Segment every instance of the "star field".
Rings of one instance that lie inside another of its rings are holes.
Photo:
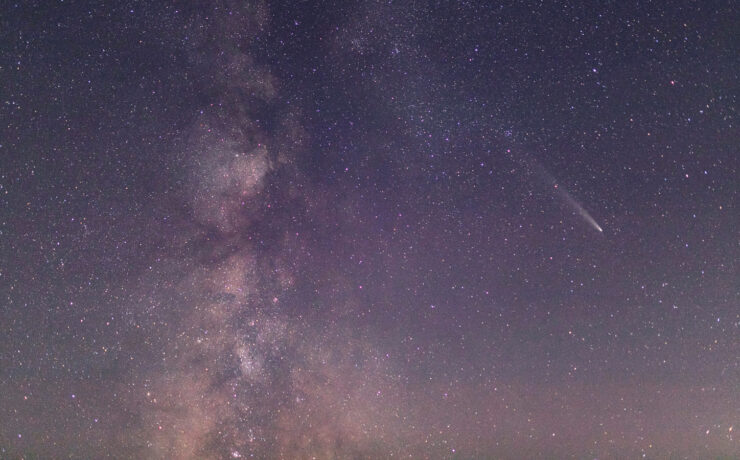
[[[4,3],[0,17],[0,426],[0,458],[220,459],[225,458],[452,458],[735,458],[740,456],[740,249],[738,237],[737,10],[731,2],[467,2],[325,1],[101,2],[81,1]]]

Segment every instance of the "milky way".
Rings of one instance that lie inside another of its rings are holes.
[[[225,458],[737,458],[740,364],[737,217],[736,39],[732,3],[648,5],[636,2],[578,7],[565,3],[286,2],[140,2],[129,5],[86,1],[8,5],[0,19],[0,210],[0,321],[0,458],[220,459]]]

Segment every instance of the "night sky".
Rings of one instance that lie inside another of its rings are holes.
[[[740,261],[738,197],[740,144],[737,116],[740,13],[730,1],[504,1],[81,1],[1,2],[0,24],[0,458],[148,459],[313,458],[321,459],[740,458]]]

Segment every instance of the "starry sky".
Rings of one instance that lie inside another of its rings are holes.
[[[2,2],[0,28],[0,458],[144,459],[311,458],[325,459],[722,458],[740,458],[740,290],[737,195],[740,134],[737,124],[739,14],[730,1],[284,1],[82,1]]]

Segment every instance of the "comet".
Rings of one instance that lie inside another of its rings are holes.
[[[520,157],[515,157],[509,148],[506,153],[516,162],[525,167],[525,171],[530,175],[538,176],[539,180],[553,187],[556,193],[574,212],[578,214],[594,229],[600,233],[603,233],[603,229],[582,205],[577,201],[562,187],[560,187],[553,175],[548,172],[536,159],[523,152]]]
[[[555,184],[554,187],[559,195],[563,198],[566,203],[572,208],[593,228],[599,232],[604,233],[602,228],[581,204],[576,201],[567,191]]]

